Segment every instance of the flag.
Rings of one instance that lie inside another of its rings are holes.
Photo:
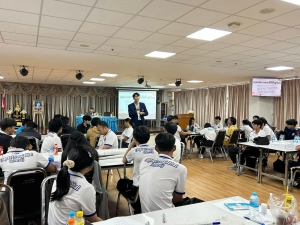
[[[6,108],[5,94],[5,90],[4,89],[2,96],[2,110],[5,110]]]

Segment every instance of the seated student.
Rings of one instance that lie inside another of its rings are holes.
[[[27,119],[23,119],[22,122],[22,126],[21,126],[17,129],[15,133],[16,133],[16,135],[20,133],[26,126],[27,123],[33,120]]]
[[[185,136],[191,133],[191,131],[185,132],[181,129],[181,127],[176,123],[178,123],[178,118],[175,114],[175,116],[169,115],[167,118],[167,122],[171,122],[177,124],[177,132],[176,132],[174,136],[178,139],[181,140],[181,139],[180,135]]]
[[[77,127],[77,129],[78,131],[84,133],[82,134],[86,134],[88,130],[90,127],[91,116],[87,115],[84,115],[86,116],[83,116],[83,121],[81,125],[80,123]]]
[[[225,140],[224,141],[224,145],[227,146],[229,141],[229,139],[232,134],[234,130],[238,129],[236,125],[236,118],[234,117],[230,117],[228,118],[228,122],[227,122],[229,127],[228,128],[226,132]]]
[[[221,122],[221,117],[220,116],[216,116],[214,119],[214,121],[215,122],[211,123],[211,127],[216,130],[224,129],[223,128],[223,124]]]
[[[45,153],[49,152],[50,148],[54,148],[56,143],[58,145],[58,149],[61,150],[62,146],[61,140],[58,136],[58,134],[60,134],[62,130],[62,123],[60,119],[52,119],[49,123],[49,132],[46,136],[42,144],[41,151],[41,153]]]
[[[86,137],[86,138],[89,142],[90,144],[93,148],[95,147],[95,143],[98,136],[100,136],[100,133],[97,128],[97,124],[101,121],[100,118],[96,117],[94,117],[91,121],[91,126],[87,132]]]
[[[118,189],[128,190],[130,196],[134,197],[138,191],[139,183],[138,179],[139,175],[139,167],[142,159],[148,156],[154,155],[158,155],[158,154],[155,149],[155,147],[150,146],[147,144],[150,138],[150,131],[144,126],[139,126],[134,129],[133,134],[133,140],[130,144],[129,148],[128,149],[125,153],[123,159],[123,164],[128,163],[133,161],[134,165],[133,180],[123,179],[120,180],[117,185]],[[133,205],[135,214],[141,213],[140,203],[138,203]],[[133,146],[137,146],[138,147],[133,147]]]
[[[211,124],[207,123],[204,125],[204,129],[200,130],[200,134],[203,135],[203,140],[201,152],[200,152],[198,157],[202,159],[203,158],[203,154],[205,151],[205,147],[212,147],[213,144],[216,138],[216,134],[217,135],[215,130],[212,126],[211,128]]]
[[[69,125],[70,120],[69,117],[65,116],[61,116],[62,128],[62,132],[57,136],[60,136],[64,134],[72,134],[72,133],[77,131],[77,130]]]
[[[102,149],[108,149],[112,148],[113,149],[117,149],[118,147],[118,139],[115,133],[110,129],[109,128],[107,123],[103,121],[101,121],[97,124],[97,128],[101,135],[97,147],[99,150]]]
[[[124,121],[124,126],[126,127],[121,136],[122,140],[121,139],[122,143],[121,147],[124,148],[128,148],[129,145],[132,139],[133,135],[133,126],[132,128],[133,123],[131,119],[130,118],[126,118]]]
[[[92,169],[94,164],[94,160],[91,155],[89,151],[82,147],[78,147],[71,150],[68,156],[68,160],[63,163],[63,166],[59,172],[57,178],[53,184],[49,206],[48,219],[48,224],[59,225],[65,225],[70,211],[83,211],[85,219],[92,223],[102,220],[96,215],[96,193],[94,187],[85,179],[84,175]]]
[[[166,132],[172,134],[175,138],[175,144],[176,148],[174,152],[173,153],[173,161],[177,162],[178,164],[181,158],[181,144],[179,139],[175,137],[175,134],[177,130],[177,125],[171,122],[169,122],[165,124],[164,128],[164,132]]]
[[[56,167],[52,164],[45,158],[39,153],[35,151],[29,151],[32,147],[28,139],[22,136],[17,136],[10,141],[10,147],[6,154],[0,156],[0,166],[4,172],[5,178],[4,183],[6,184],[7,180],[9,176],[14,170],[25,169],[36,167],[42,167],[48,172],[56,172]]]
[[[262,125],[262,130],[264,130],[266,134],[266,136],[269,140],[270,142],[273,136],[274,138],[274,140],[277,141],[276,135],[275,135],[273,131],[268,124],[267,120],[263,117],[260,117],[259,120],[261,120],[263,124]]]
[[[90,107],[88,112],[85,113],[85,115],[93,116],[94,112],[94,108],[92,107]]]
[[[277,133],[281,133],[279,134],[284,135],[284,139],[287,140],[293,140],[297,132],[296,127],[297,123],[298,124],[297,120],[293,119],[290,119],[286,120],[286,126],[284,130],[285,131],[279,130],[274,131]]]
[[[223,129],[227,131],[229,127],[228,123],[228,119],[227,117],[224,121]]]
[[[252,123],[253,127],[253,131],[250,134],[251,141],[252,140],[254,140],[254,138],[259,137],[266,137],[266,133],[261,129],[263,124],[261,120],[254,120]],[[258,157],[259,155],[259,149],[254,147],[249,147],[243,146],[242,149],[243,151],[241,155],[241,159],[240,164],[243,165],[244,165],[246,157],[249,156],[254,156]],[[235,147],[229,147],[228,150],[229,157],[230,157],[233,163],[233,165],[227,168],[233,170],[237,169],[236,160],[236,155],[239,153],[240,149],[241,148]],[[244,168],[242,167],[240,167],[240,174],[244,174],[245,172]]]
[[[39,140],[41,140],[41,134],[38,133],[37,130],[38,127],[36,123],[31,121],[27,123],[25,128],[18,134],[16,135],[19,136],[32,136]]]
[[[3,148],[3,154],[5,154],[10,146],[10,142],[12,138],[13,137],[9,135],[13,135],[15,133],[15,129],[16,123],[14,119],[8,118],[4,118],[4,119],[0,121],[0,129],[1,127],[0,136],[0,146],[4,147]]]
[[[253,116],[253,120],[256,120],[260,118],[258,115],[254,115],[256,116]]]
[[[161,133],[156,136],[155,141],[156,145],[155,148],[159,155],[154,155],[144,158],[141,162],[140,166],[139,189],[139,195],[143,214],[144,213],[164,209],[173,208],[175,204],[182,202],[182,197],[185,193],[185,185],[187,174],[187,170],[185,166],[176,162],[172,161],[172,156],[175,149],[175,138],[172,134],[166,133]]]
[[[242,133],[242,141],[247,141],[250,135],[250,134],[253,130],[251,122],[248,120],[246,119],[242,121],[243,126],[240,127],[240,130],[245,132],[244,133],[243,135]]]
[[[186,128],[187,131],[194,132],[195,130],[195,132],[199,130],[200,128],[200,126],[196,123],[195,122],[195,118],[191,117],[189,120],[189,123]],[[193,140],[195,144],[196,144],[199,149],[200,145],[201,136],[200,138],[200,136],[197,136],[193,137]],[[191,140],[190,136],[188,139],[189,140]]]

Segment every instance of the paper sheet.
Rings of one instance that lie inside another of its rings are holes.
[[[94,224],[99,225],[97,224],[102,225],[144,225],[144,224],[131,219],[126,217],[114,217],[116,218],[108,219],[108,220],[96,223]]]
[[[101,150],[97,150],[99,157],[103,156],[112,155],[122,155],[122,157],[125,153],[127,149],[125,148],[120,148],[122,149],[117,149]]]

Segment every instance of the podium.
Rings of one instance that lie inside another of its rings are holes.
[[[184,131],[186,128],[186,127],[189,123],[189,121],[191,117],[194,117],[194,114],[177,114],[178,118],[178,124]]]

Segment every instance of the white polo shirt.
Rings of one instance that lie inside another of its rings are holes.
[[[122,139],[126,137],[127,138],[129,139],[124,143],[130,143],[132,139],[133,135],[133,129],[131,125],[130,127],[125,129],[121,136]]]
[[[223,125],[220,121],[219,124],[214,123],[216,122],[212,122],[211,125],[212,128],[216,130],[217,130],[223,129]]]
[[[164,154],[157,155],[153,155],[145,158],[141,161],[140,168],[139,189],[139,193],[142,211],[144,213],[158,210],[171,208],[174,207],[172,202],[173,196],[173,192],[183,195],[185,194],[185,184],[187,176],[187,170],[185,166],[173,161],[171,157]]]
[[[92,216],[96,214],[96,208],[95,204],[96,200],[96,195],[94,187],[91,185],[81,173],[69,170],[70,178],[70,185],[69,192],[63,197],[61,201],[55,201],[49,203],[48,224],[59,225],[65,225],[68,218],[68,213],[71,211],[83,211],[84,217],[88,217]],[[55,192],[56,188],[56,181],[55,179],[52,189],[51,193]]]
[[[191,125],[192,128],[193,126],[195,130],[200,129],[200,125],[199,125],[196,123],[193,124],[195,125]],[[186,130],[190,130],[190,127],[191,126],[187,125]],[[191,131],[192,131],[192,130],[191,129]]]
[[[127,162],[131,162],[134,161],[133,183],[134,186],[138,187],[139,185],[138,179],[139,175],[139,167],[141,162],[143,158],[153,155],[153,154],[158,155],[157,150],[156,152],[155,147],[151,146],[150,146],[147,144],[143,144],[131,149],[126,156],[126,160]]]
[[[110,129],[109,130],[106,135],[101,135],[97,146],[99,148],[97,149],[102,149],[104,145],[108,146],[112,149],[117,149],[118,147],[118,139],[115,133]]]
[[[0,166],[4,172],[5,178],[4,183],[6,184],[7,180],[9,176],[14,170],[25,169],[36,167],[41,167],[46,169],[49,166],[50,162],[46,158],[42,156],[42,154],[35,152],[37,151],[32,151],[20,149],[9,149],[7,153],[1,156],[0,157]]]
[[[204,135],[207,140],[209,140],[214,141],[216,138],[216,132],[214,128],[210,127],[206,128],[205,128],[199,131],[201,132],[198,132],[202,135]]]
[[[250,136],[253,142],[254,138],[259,137],[266,137],[266,134],[264,130],[260,130],[258,134],[257,135],[255,130],[253,130],[250,134]]]
[[[244,125],[240,127],[240,130],[244,131],[245,135],[245,138],[249,138],[250,134],[253,130],[249,125]]]
[[[46,136],[44,140],[43,139],[43,143],[41,149],[41,153],[45,153],[49,152],[50,148],[54,148],[55,143],[56,144],[58,145],[58,149],[61,150],[62,148],[61,140],[60,137],[58,137],[56,133],[50,132],[46,135]]]
[[[179,163],[181,156],[181,144],[179,139],[174,136],[175,138],[175,143],[176,149],[173,153],[173,161],[177,162],[178,163]]]
[[[178,125],[177,126],[177,130],[175,134],[173,135],[180,140],[181,140],[180,135],[180,134],[182,131],[181,127]]]
[[[263,129],[264,132],[265,130],[266,136],[270,136],[272,139],[273,135],[275,139],[277,142],[277,140],[276,136],[271,128],[267,125],[265,125]]]

